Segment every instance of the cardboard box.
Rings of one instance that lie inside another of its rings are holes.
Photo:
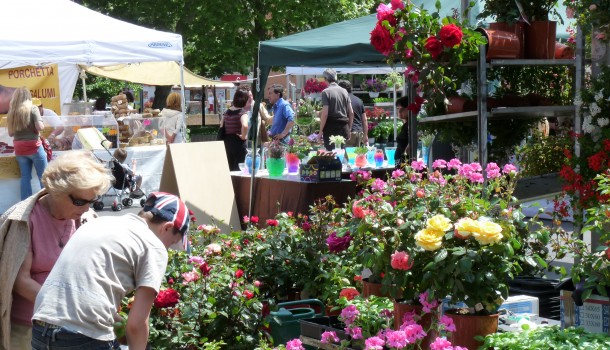
[[[585,300],[583,306],[576,306],[572,298],[572,291],[561,290],[560,295],[560,311],[561,327],[564,328],[575,326],[583,327],[586,330],[595,333],[600,333],[609,334],[610,328],[610,305],[609,298],[597,295],[593,295],[588,299]]]

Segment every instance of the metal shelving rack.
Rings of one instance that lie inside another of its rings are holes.
[[[428,117],[421,119],[417,123],[430,123],[446,121],[458,122],[465,120],[476,120],[478,128],[478,149],[479,163],[485,168],[487,161],[487,124],[490,119],[513,118],[533,118],[546,117],[569,116],[574,118],[575,132],[580,132],[580,117],[578,109],[574,105],[562,106],[505,107],[495,108],[488,112],[487,107],[488,90],[487,85],[487,71],[489,67],[500,66],[530,66],[535,65],[574,66],[574,94],[579,93],[582,85],[584,70],[584,40],[580,33],[577,37],[577,43],[575,59],[493,59],[488,62],[486,58],[486,46],[482,44],[477,65],[477,82],[478,94],[476,111]]]

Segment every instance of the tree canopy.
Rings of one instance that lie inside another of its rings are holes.
[[[258,42],[362,16],[372,12],[379,2],[374,0],[188,0],[76,0],[82,5],[121,20],[154,29],[178,33],[183,36],[185,63],[192,71],[204,76],[219,76],[225,73],[239,72],[245,74],[253,70],[257,62],[256,57]]]

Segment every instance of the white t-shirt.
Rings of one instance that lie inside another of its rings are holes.
[[[56,325],[62,326],[95,339],[106,341],[114,340],[113,325],[115,316],[125,295],[139,287],[149,287],[158,292],[166,271],[168,256],[166,248],[156,235],[151,231],[143,219],[132,213],[119,217],[103,217],[87,223],[79,228],[67,244],[37,296],[35,304],[33,320],[39,320]]]

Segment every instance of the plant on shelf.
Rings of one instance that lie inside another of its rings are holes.
[[[385,81],[388,87],[398,89],[402,87],[404,82],[404,74],[399,73],[395,71],[394,72],[388,73],[385,78]]]
[[[508,2],[503,0],[486,0],[483,6],[483,10],[476,18],[483,19],[490,17],[497,22],[504,22],[512,24],[518,19],[520,15],[519,10],[515,2],[513,1]]]
[[[598,40],[606,41],[610,40],[610,4],[608,1],[590,0],[564,0],[563,4],[569,8],[573,9],[575,13],[576,23],[585,34],[590,34]]]
[[[559,172],[566,159],[565,158],[564,150],[571,148],[571,138],[564,133],[559,133],[555,135],[544,136],[538,131],[532,134],[523,145],[518,147],[515,154],[523,176],[535,176]]]
[[[385,81],[380,79],[372,78],[373,79],[368,79],[362,82],[361,87],[362,91],[373,92],[379,92],[383,91],[387,89],[388,85]]]
[[[379,142],[383,142],[387,141],[392,134],[394,129],[394,125],[392,121],[386,120],[387,121],[382,121],[375,124],[369,134],[370,136],[375,138]],[[396,127],[400,128],[400,124]]]
[[[311,78],[306,81],[304,88],[305,93],[319,93],[321,92],[328,87],[328,83],[326,81],[315,79],[317,78]]]
[[[412,109],[416,114],[424,102],[435,106],[426,108],[431,111],[444,110],[446,101],[446,92],[458,90],[457,83],[464,80],[461,75],[468,72],[462,65],[466,61],[476,59],[479,51],[478,47],[485,43],[485,38],[466,22],[461,22],[452,17],[441,18],[438,12],[441,7],[440,1],[436,1],[436,11],[432,13],[415,5],[409,1],[392,1],[392,8],[382,3],[377,8],[377,24],[372,30],[370,40],[375,49],[385,55],[389,64],[401,63],[406,66],[405,74],[418,88],[421,99],[412,102]]]
[[[563,22],[562,18],[557,9],[557,5],[560,0],[521,0],[519,2],[523,8],[523,12],[526,16],[528,21],[547,21],[551,17],[556,18]]]

